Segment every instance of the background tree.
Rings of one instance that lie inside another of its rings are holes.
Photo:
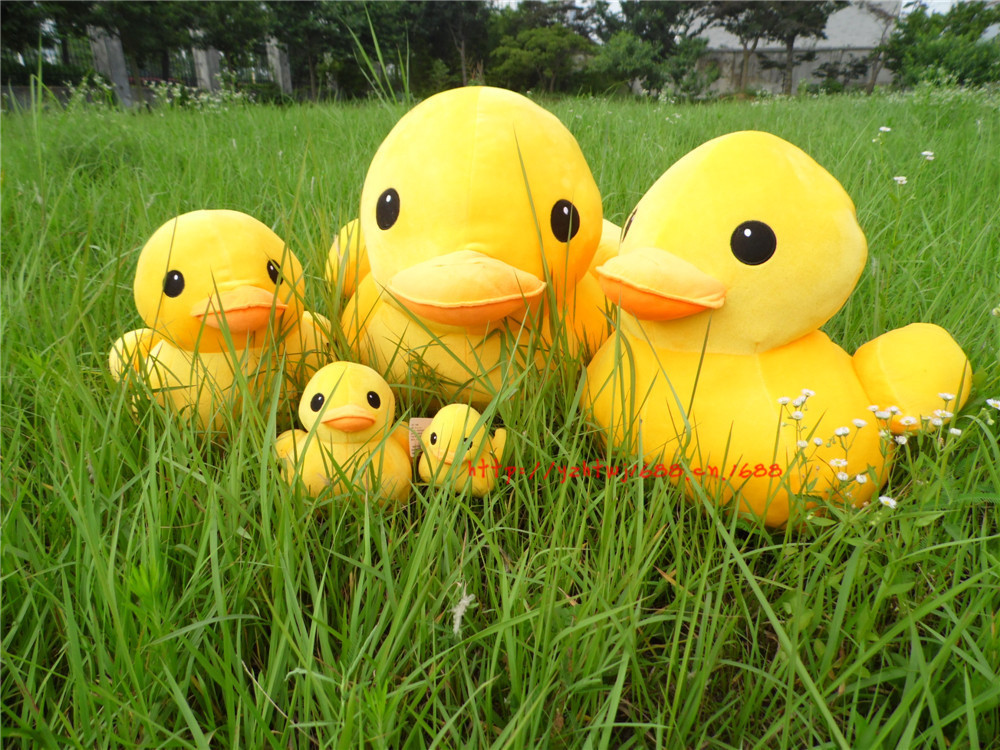
[[[795,54],[795,41],[805,38],[826,39],[825,28],[831,14],[849,4],[844,0],[827,0],[823,2],[770,2],[762,3],[764,30],[764,37],[782,44],[785,49],[783,57],[776,61],[763,57],[761,61],[764,67],[781,68],[783,77],[783,93],[789,96],[792,92],[793,76],[795,67],[803,62],[815,59],[815,52],[809,51]]]
[[[593,43],[562,24],[532,28],[519,32],[516,38],[504,37],[500,45],[490,54],[494,65],[489,74],[495,82],[513,88],[524,88],[540,87],[549,92],[566,89],[570,78],[581,66],[577,59],[593,49]]]
[[[214,47],[222,54],[227,65],[231,67],[244,67],[249,64],[252,55],[263,53],[272,25],[272,17],[265,6],[259,2],[236,0],[229,2],[215,2],[197,3],[193,9],[192,23],[199,33],[193,40],[195,45],[203,48]]]
[[[623,84],[630,85],[634,81],[638,81],[648,90],[657,90],[662,86],[664,75],[663,66],[657,62],[657,55],[653,45],[624,29],[614,33],[599,49],[589,65],[589,69],[594,75],[598,84],[604,87]]]
[[[896,73],[898,83],[908,87],[926,79],[936,80],[951,79],[960,84],[979,85],[1000,80],[1000,38],[995,36],[990,40],[982,39],[987,27],[1000,22],[1000,6],[977,2],[954,4],[946,14],[929,14],[925,6],[919,5],[899,21],[884,48],[887,67]]]
[[[712,2],[712,12],[721,27],[738,38],[742,49],[741,71],[737,87],[739,91],[745,91],[748,85],[750,60],[765,32],[770,16],[770,9],[760,2]]]

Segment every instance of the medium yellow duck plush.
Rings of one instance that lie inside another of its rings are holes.
[[[494,488],[502,470],[500,463],[506,440],[506,431],[500,428],[491,437],[481,415],[477,410],[462,404],[449,404],[440,409],[422,434],[420,440],[422,452],[418,465],[419,477],[433,486],[447,486],[458,492],[469,491],[474,497],[482,497]]]
[[[254,395],[263,395],[270,378],[283,364],[279,384],[302,384],[325,361],[329,361],[329,323],[321,316],[303,311],[304,276],[300,263],[286,245],[270,228],[251,216],[232,210],[199,210],[173,218],[155,232],[140,252],[134,283],[135,305],[148,327],[132,331],[115,341],[108,360],[114,378],[141,377],[152,390],[158,401],[191,418],[200,429],[223,429],[227,416],[240,410],[245,383]]]
[[[300,481],[311,496],[316,497],[326,488],[333,487],[335,493],[342,494],[358,488],[371,492],[377,499],[401,503],[407,500],[411,488],[412,466],[408,450],[408,431],[403,427],[393,428],[395,417],[395,399],[389,385],[377,372],[363,365],[337,361],[320,369],[307,384],[298,409],[299,419],[305,430],[288,430],[278,437],[275,448],[289,483]]]
[[[549,331],[548,315],[565,322],[569,341],[595,348],[607,336],[606,302],[587,268],[602,236],[601,195],[576,140],[557,118],[518,93],[488,87],[466,87],[435,94],[399,120],[375,154],[364,183],[360,205],[360,236],[371,269],[344,311],[341,326],[360,359],[400,383],[419,371],[443,400],[470,400],[479,407],[488,402],[511,371],[528,366],[527,344],[534,331]],[[338,274],[342,266],[338,257],[327,267]]]
[[[945,420],[964,403],[971,386],[969,362],[951,336],[938,326],[918,323],[880,335],[850,356],[818,329],[844,305],[865,266],[868,248],[851,200],[838,181],[800,149],[771,134],[748,131],[715,138],[679,160],[646,192],[627,221],[619,253],[595,269],[607,296],[621,308],[620,330],[602,346],[588,367],[586,399],[606,441],[652,465],[649,475],[668,477],[693,495],[696,482],[712,497],[772,526],[781,526],[821,499],[858,506],[867,502],[886,477],[894,435]]]

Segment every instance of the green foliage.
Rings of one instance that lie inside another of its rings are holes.
[[[566,88],[566,82],[576,73],[582,70],[581,56],[593,50],[593,43],[561,24],[531,28],[518,33],[516,38],[504,37],[499,46],[491,52],[492,65],[487,78],[496,84],[519,90],[538,88],[548,92]]]
[[[899,21],[884,48],[887,67],[896,73],[898,83],[904,86],[912,86],[921,81],[953,81],[963,85],[977,86],[1000,80],[1000,37],[995,36],[990,40],[983,39],[983,33],[991,25],[1000,23],[1000,7],[982,2],[955,3],[946,14],[930,14],[924,5],[918,5]]]
[[[604,86],[619,84],[629,84],[634,80],[639,80],[647,90],[658,90],[662,84],[663,76],[662,66],[657,62],[657,55],[652,45],[631,32],[623,30],[614,33],[607,42],[600,46],[597,52],[588,65],[589,71],[597,76]]]
[[[336,320],[344,301],[321,281],[325,256],[340,225],[354,217],[370,158],[405,108],[370,104],[235,108],[225,116],[185,108],[130,112],[90,107],[4,114],[0,158],[4,272],[0,281],[0,566],[3,580],[0,711],[4,748],[413,747],[993,748],[1000,733],[1000,502],[1000,413],[984,399],[1000,397],[1000,287],[996,283],[998,205],[988,186],[1000,182],[997,92],[924,87],[912,94],[719,102],[695,106],[566,97],[551,106],[578,139],[599,184],[607,217],[621,224],[646,189],[670,164],[709,138],[746,127],[774,132],[801,146],[838,178],[855,201],[870,247],[870,261],[847,305],[823,329],[849,351],[889,329],[922,319],[948,328],[972,360],[976,391],[953,423],[962,435],[927,433],[900,447],[885,489],[897,508],[831,509],[787,531],[766,532],[715,508],[713,497],[687,502],[675,486],[657,479],[609,480],[579,467],[627,462],[600,449],[578,404],[582,363],[572,360],[551,380],[528,378],[494,407],[509,429],[507,466],[522,468],[481,501],[419,486],[407,509],[378,508],[359,495],[327,496],[314,505],[283,484],[270,457],[274,436],[294,422],[294,407],[283,399],[245,410],[227,441],[208,441],[157,408],[134,402],[106,371],[107,350],[118,334],[140,325],[131,290],[138,248],[171,215],[222,205],[256,215],[290,243],[307,271],[307,307]],[[419,397],[400,406],[403,419],[427,413]],[[468,595],[474,600],[455,629],[456,609]]]

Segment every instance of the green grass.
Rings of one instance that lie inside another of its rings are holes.
[[[115,337],[140,324],[130,290],[138,248],[169,217],[196,208],[236,208],[258,217],[289,241],[310,274],[309,307],[335,318],[342,301],[320,281],[325,254],[339,225],[354,215],[368,161],[403,109],[373,105],[124,113],[96,110],[5,113],[2,118],[2,719],[4,747],[205,747],[266,748],[354,746],[821,747],[1000,747],[1000,415],[983,404],[1000,390],[1000,252],[1000,117],[996,99],[944,90],[905,96],[822,98],[680,106],[571,99],[548,103],[577,136],[595,174],[609,219],[621,222],[648,186],[677,158],[714,135],[745,128],[769,130],[801,146],[840,179],[855,201],[872,250],[870,264],[851,299],[825,330],[849,351],[888,329],[923,319],[950,329],[974,363],[976,391],[955,423],[962,435],[909,441],[884,491],[899,502],[813,519],[801,529],[767,533],[701,501],[689,504],[665,481],[540,478],[546,467],[605,461],[579,408],[579,363],[497,405],[512,434],[504,463],[529,470],[480,501],[416,486],[410,506],[394,512],[333,498],[316,510],[282,483],[271,457],[273,436],[292,421],[287,403],[244,413],[231,440],[209,443],[152,407],[130,415],[129,399],[106,372],[106,354]],[[452,611],[465,592],[476,597],[454,635]],[[402,415],[420,415],[427,405],[416,399]]]

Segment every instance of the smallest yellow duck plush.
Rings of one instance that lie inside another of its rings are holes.
[[[506,430],[498,429],[491,438],[488,432],[482,416],[477,410],[463,404],[450,404],[440,409],[421,436],[422,453],[418,466],[420,478],[433,486],[452,486],[456,492],[470,491],[473,496],[482,497],[494,487],[501,470],[500,464],[506,440]]]
[[[339,494],[358,488],[371,492],[380,500],[403,504],[409,497],[412,468],[408,450],[408,431],[403,427],[393,428],[395,417],[395,399],[389,385],[377,372],[363,365],[347,362],[335,362],[320,369],[307,384],[298,409],[299,418],[305,430],[288,430],[277,438],[275,450],[284,467],[284,473],[290,484],[300,481],[313,498],[330,486]]]

